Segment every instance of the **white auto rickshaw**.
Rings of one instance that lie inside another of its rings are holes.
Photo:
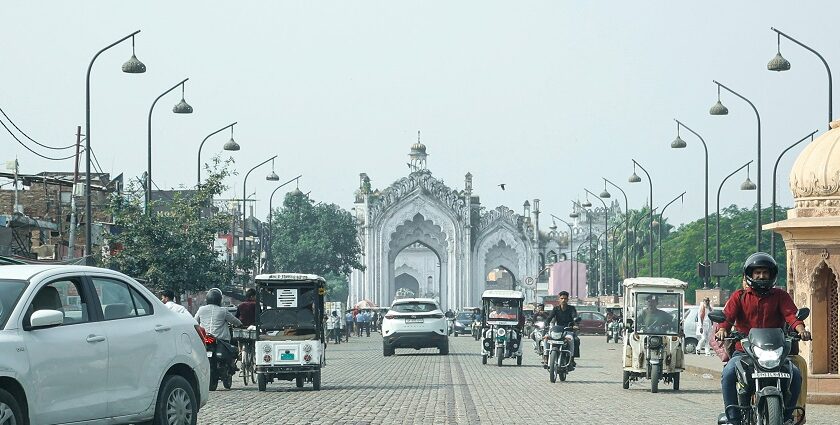
[[[663,379],[666,384],[672,383],[674,391],[679,390],[680,374],[684,370],[683,357],[684,334],[681,314],[684,301],[684,293],[687,283],[676,279],[668,278],[638,277],[624,280],[625,293],[624,298],[624,317],[625,335],[623,347],[623,388],[628,389],[631,382],[645,377],[650,380],[652,393],[658,392],[659,381]]]

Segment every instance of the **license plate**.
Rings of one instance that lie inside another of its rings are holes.
[[[212,358],[213,356],[213,352],[208,352],[206,353],[208,358]]]
[[[281,353],[280,358],[281,361],[288,360],[294,360],[295,358],[293,353]]]
[[[756,372],[751,376],[754,378],[779,378],[788,379],[792,377],[789,373],[779,372]]]
[[[424,321],[425,320],[421,318],[413,319],[412,319],[408,318],[410,319],[405,319],[405,322],[408,323],[423,323]]]

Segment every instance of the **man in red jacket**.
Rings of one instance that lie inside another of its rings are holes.
[[[728,336],[730,328],[734,325],[739,333],[748,335],[751,328],[783,328],[786,323],[798,332],[803,340],[810,340],[810,333],[806,330],[803,322],[796,318],[797,308],[788,293],[783,290],[774,287],[778,271],[778,267],[773,257],[765,253],[759,252],[750,256],[745,262],[743,276],[748,288],[735,291],[726,303],[723,313],[726,319],[721,325],[715,336],[718,340],[722,340]],[[740,356],[745,355],[741,343],[737,342],[735,351],[723,369],[721,381],[724,405],[730,423],[740,424],[741,412],[737,407],[738,401],[736,386],[736,366]],[[796,401],[799,395],[801,382],[801,372],[794,366],[791,372],[790,392],[785,402],[785,421],[791,420]]]

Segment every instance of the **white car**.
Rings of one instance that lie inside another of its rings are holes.
[[[437,301],[433,299],[414,298],[395,300],[382,322],[383,350],[384,356],[390,356],[394,354],[396,348],[438,348],[441,355],[445,355],[449,353],[448,328],[448,322]]]
[[[209,396],[209,362],[194,319],[169,311],[158,298],[133,279],[115,271],[91,267],[58,265],[0,265],[0,424],[133,423],[149,421],[154,424],[196,424],[199,409],[206,404]]]

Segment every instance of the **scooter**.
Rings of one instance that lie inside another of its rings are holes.
[[[741,424],[746,425],[762,424],[771,425],[780,425],[784,423],[785,401],[788,397],[792,375],[793,365],[788,356],[792,343],[801,339],[796,332],[786,332],[778,328],[752,328],[747,336],[735,331],[726,340],[740,341],[746,355],[737,356],[730,361],[736,360],[738,403],[742,418]],[[709,319],[716,323],[726,321],[722,311],[709,312]],[[802,321],[810,315],[809,308],[801,308],[795,316]],[[718,417],[718,424],[730,424],[725,412]]]
[[[543,356],[543,347],[544,325],[544,321],[538,321],[534,323],[534,327],[530,335],[533,342],[533,346],[535,353],[541,357]]]
[[[236,360],[237,348],[227,342],[207,333],[204,328],[199,327],[200,331],[205,347],[210,365],[210,383],[209,387],[210,391],[216,391],[220,379],[225,389],[231,389],[233,377],[237,373]]]

